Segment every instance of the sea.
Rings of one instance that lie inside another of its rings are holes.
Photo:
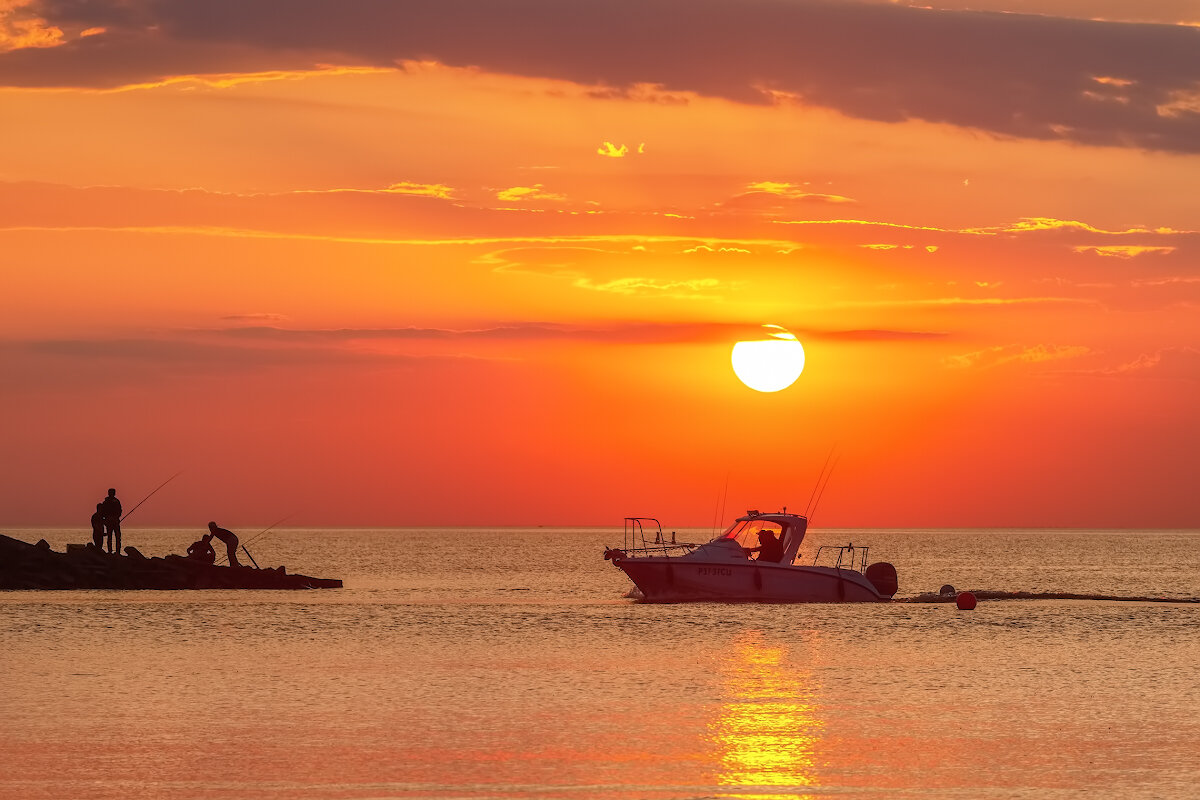
[[[811,530],[801,561],[823,544],[870,546],[870,560],[894,563],[901,583],[896,602],[852,605],[644,604],[630,598],[627,578],[602,557],[604,547],[622,545],[621,529],[292,529],[244,538],[258,564],[345,582],[340,591],[0,591],[0,798],[27,800],[448,800],[485,798],[595,800],[698,800],[712,798],[964,798],[1195,798],[1200,790],[1200,531],[962,530]],[[123,541],[149,556],[181,552],[204,531],[127,529]],[[89,538],[82,530],[3,530],[28,542],[44,538],[56,549]],[[973,611],[928,599],[946,584],[984,596]],[[711,539],[709,530],[679,530],[679,541]]]

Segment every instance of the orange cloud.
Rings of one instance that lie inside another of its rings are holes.
[[[402,182],[389,185],[384,191],[390,193],[432,197],[443,199],[453,199],[453,189],[443,184],[426,184],[407,182]]]
[[[1089,245],[1079,245],[1072,248],[1074,252],[1079,253],[1091,252],[1101,256],[1127,259],[1148,253],[1166,255],[1175,252],[1176,248],[1169,246],[1110,245],[1105,246]]]
[[[573,282],[576,287],[602,292],[609,292],[626,295],[645,295],[662,296],[679,299],[713,300],[721,297],[710,293],[722,287],[723,283],[717,279],[711,278],[688,280],[667,281],[644,277],[627,277],[596,283],[582,277]]]
[[[1091,353],[1090,347],[1074,345],[1039,345],[1032,346],[1014,345],[997,346],[961,355],[952,356],[942,359],[945,367],[955,369],[990,368],[1015,362],[1026,363],[1036,363],[1084,356]]]
[[[745,194],[760,193],[773,195],[789,199],[812,199],[835,203],[851,203],[855,202],[852,198],[833,194],[810,192],[801,186],[786,182],[761,181],[747,185],[749,191]],[[746,195],[737,195],[741,197]]]
[[[1018,222],[1003,226],[965,229],[963,233],[1017,233],[1056,230],[1072,230],[1098,234],[1111,235],[1146,234],[1151,233],[1165,235],[1188,233],[1193,231],[1181,231],[1165,227],[1155,228],[1137,227],[1120,230],[1105,230],[1077,220],[1063,220],[1047,217],[1023,217]]]
[[[1134,361],[1119,365],[1105,373],[1113,375],[1142,375],[1170,379],[1200,380],[1200,350],[1192,347],[1167,347],[1152,353],[1139,355]]]
[[[624,158],[629,151],[629,148],[623,144],[618,147],[606,140],[597,150],[597,154],[605,157],[614,158]]]
[[[531,187],[517,186],[495,192],[497,199],[506,202],[518,202],[536,200],[561,202],[567,199],[564,195],[545,191],[542,184],[536,184]]]
[[[700,244],[693,247],[685,249],[682,252],[686,254],[705,253],[727,253],[748,254],[753,251],[745,248],[734,246],[722,246],[715,248],[705,244]]]
[[[28,12],[27,8],[32,5],[31,0],[8,0],[0,3],[0,53],[24,49],[56,47],[65,43],[63,30],[45,19]]]

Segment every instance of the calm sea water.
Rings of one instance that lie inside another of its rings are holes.
[[[620,545],[618,530],[274,530],[250,547],[259,563],[346,581],[344,590],[300,592],[0,592],[0,798],[242,799],[539,798],[1192,798],[1200,782],[1200,604],[1063,600],[984,601],[970,613],[945,604],[655,606],[631,602],[624,575],[600,558],[605,545]],[[902,597],[935,590],[945,583],[968,589],[1194,598],[1200,595],[1200,532],[908,531],[812,531],[804,548],[851,540],[898,567]],[[127,530],[125,540],[149,555],[183,551],[201,531]],[[86,538],[79,531],[7,531],[9,535],[61,545]]]

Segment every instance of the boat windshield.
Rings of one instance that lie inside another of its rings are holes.
[[[767,520],[755,519],[737,521],[719,537],[713,541],[726,540],[735,540],[742,548],[756,548],[760,544],[758,534],[763,531],[773,532],[777,538],[782,538],[783,528],[781,524]]]

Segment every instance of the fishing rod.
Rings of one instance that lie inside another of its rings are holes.
[[[120,517],[119,522],[122,522],[135,511],[152,496],[181,474],[182,470],[173,475],[161,484],[140,501],[127,512],[126,512]]]
[[[840,453],[830,468],[824,484],[821,488],[821,491],[817,494],[815,503],[812,508],[811,513],[807,514],[806,515],[810,523],[815,515],[818,506],[835,468],[840,461]]]
[[[289,519],[294,514],[289,514],[256,534],[252,537],[244,542],[240,542],[240,547],[250,560],[258,567],[257,563],[246,548],[247,545],[257,540],[274,528]],[[228,555],[226,555],[224,560],[228,560]]]
[[[727,473],[724,490],[719,503],[714,508],[714,514],[715,514],[712,532],[714,538],[718,530],[718,525],[723,522],[723,518],[725,499],[727,496],[729,480],[729,473]]]
[[[805,508],[805,516],[809,517],[809,511],[813,506],[814,499],[817,497],[818,488],[820,487],[826,471],[837,447],[836,443],[830,450],[819,474],[818,479],[815,484],[808,503]]]

